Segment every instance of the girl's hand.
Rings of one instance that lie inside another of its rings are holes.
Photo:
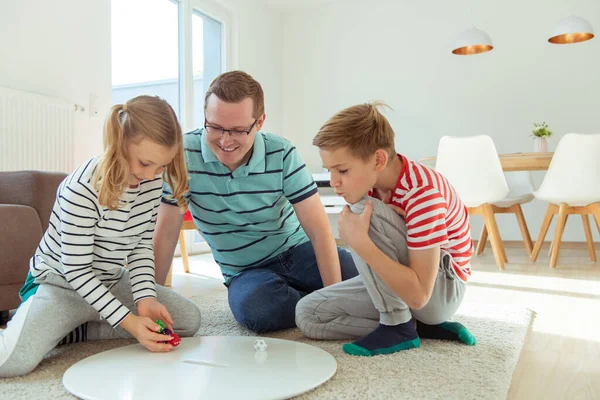
[[[147,317],[154,321],[158,319],[162,320],[165,324],[167,328],[173,331],[172,327],[173,321],[165,306],[160,303],[154,298],[146,298],[138,301],[137,306],[138,315],[143,317]]]
[[[131,313],[119,324],[140,342],[144,347],[153,352],[170,352],[174,347],[168,343],[160,343],[158,342],[171,340],[171,336],[157,333],[161,327],[155,323],[151,318],[138,316]]]
[[[371,200],[368,200],[365,205],[364,211],[360,214],[353,214],[350,210],[348,205],[345,206],[340,215],[338,222],[338,229],[340,236],[340,238],[350,246],[356,249],[362,244],[369,240],[368,232],[370,224],[370,220],[373,208]]]

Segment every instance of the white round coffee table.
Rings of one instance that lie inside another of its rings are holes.
[[[299,342],[263,337],[269,347],[265,352],[255,351],[253,346],[257,337],[235,336],[204,336],[206,337],[183,338],[180,345],[169,353],[153,353],[138,344],[118,348],[94,355],[80,361],[69,368],[63,376],[63,384],[70,393],[83,399],[144,399],[174,400],[179,399],[283,399],[295,396],[317,387],[329,380],[336,373],[337,363],[333,356],[319,348]]]

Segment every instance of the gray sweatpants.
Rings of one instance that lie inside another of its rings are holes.
[[[101,319],[99,313],[67,283],[63,277],[55,274],[48,274],[38,288],[36,293],[22,303],[4,331],[0,331],[0,378],[10,377],[27,374],[34,370],[49,351],[56,347],[63,338],[87,321],[87,340],[94,340],[133,337],[121,327],[114,328],[107,322]],[[166,307],[174,321],[173,330],[179,335],[185,337],[193,336],[200,328],[200,312],[195,304],[170,290],[157,285],[157,300]],[[128,271],[126,270],[120,280],[109,289],[123,305],[136,313]]]
[[[381,323],[388,325],[395,325],[409,321],[412,317],[426,324],[439,324],[452,317],[460,305],[464,296],[465,284],[456,277],[451,267],[449,254],[442,251],[438,272],[432,295],[426,306],[418,310],[412,310],[375,272],[367,263],[352,250],[352,255],[360,276],[316,291],[302,298],[296,308],[296,324],[307,337],[318,339],[344,339],[361,337],[371,332]],[[406,266],[409,264],[407,242],[407,232],[404,219],[378,199],[372,199],[374,208],[370,223],[369,235],[377,247],[394,260]],[[350,207],[352,212],[358,214],[364,210],[366,198]]]

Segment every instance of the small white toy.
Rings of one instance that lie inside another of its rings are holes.
[[[264,339],[256,339],[254,343],[254,349],[257,351],[266,351],[268,347]]]
[[[260,364],[264,364],[266,361],[268,357],[268,352],[266,351],[256,351],[254,354],[254,358],[257,363]]]

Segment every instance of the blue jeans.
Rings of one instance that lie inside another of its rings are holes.
[[[323,288],[323,283],[319,272],[313,247],[309,240],[244,272],[233,278],[228,287],[228,299],[231,310],[236,320],[241,324],[258,333],[297,327],[295,321],[295,310],[297,302],[305,295],[319,289]],[[341,266],[342,281],[355,277],[358,273],[351,255],[348,251],[338,248],[338,252]]]

